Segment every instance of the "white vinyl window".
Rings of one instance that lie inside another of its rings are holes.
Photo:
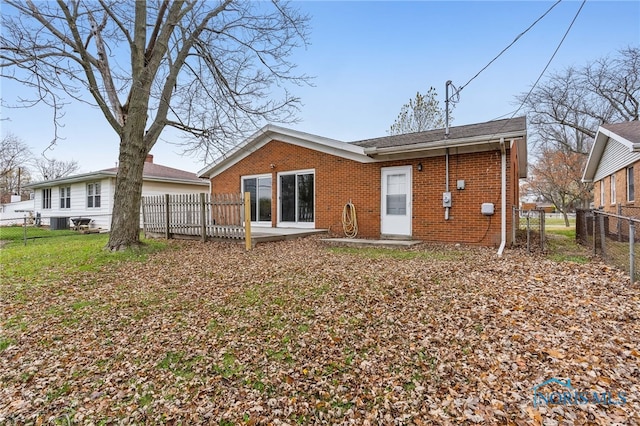
[[[634,170],[633,166],[627,168],[627,200],[632,203],[635,199],[634,178]]]
[[[71,194],[70,187],[61,187],[60,190],[60,209],[68,209],[71,207],[70,204]]]
[[[600,206],[604,206],[605,204],[605,186],[604,179],[600,181]]]
[[[610,203],[615,205],[616,201],[616,188],[615,175],[611,175],[610,178]]]
[[[51,188],[46,188],[42,190],[42,208],[45,209],[51,209],[51,206],[52,192]]]
[[[101,207],[101,191],[100,182],[92,183],[87,184],[87,208],[97,208]]]

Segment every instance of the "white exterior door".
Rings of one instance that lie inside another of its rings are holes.
[[[411,166],[400,166],[396,167],[386,167],[381,169],[381,235],[406,236],[411,236],[412,208],[412,183]]]

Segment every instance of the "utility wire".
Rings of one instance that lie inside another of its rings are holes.
[[[537,24],[541,20],[554,8],[563,0],[559,0],[551,6],[547,11],[536,20],[527,28],[522,32],[506,47],[495,57],[486,65],[479,71],[468,81],[457,90],[452,97],[458,95],[462,90],[464,88],[476,78],[494,62],[504,53],[512,46],[525,34]]]
[[[544,68],[531,88],[519,106],[512,114],[510,118],[504,123],[502,127],[493,134],[489,139],[493,138],[497,134],[501,132],[504,127],[505,127],[509,120],[513,119],[516,115],[522,108],[537,85],[542,78],[564,42],[569,33],[578,17],[586,2],[586,0],[583,0],[573,19],[570,24]]]
[[[539,82],[552,62],[556,55],[566,38],[573,26],[585,4],[587,0],[583,0],[577,12],[552,55],[544,68],[531,88],[525,97],[520,105],[516,110],[511,117],[512,118],[520,111]]]

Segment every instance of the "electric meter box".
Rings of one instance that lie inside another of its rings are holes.
[[[443,195],[443,207],[452,207],[452,203],[451,192],[444,192]]]
[[[494,204],[492,203],[482,203],[481,207],[481,211],[482,215],[489,216],[493,215],[494,213]]]

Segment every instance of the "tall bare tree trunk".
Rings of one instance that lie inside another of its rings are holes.
[[[106,248],[112,251],[120,250],[140,244],[140,210],[143,179],[143,174],[145,159],[151,148],[145,139],[146,113],[147,98],[142,95],[142,99],[133,95],[131,99],[130,113],[125,119],[125,123],[120,143],[118,171],[116,177],[116,186],[114,196],[114,207],[112,217],[110,237]]]
[[[146,154],[144,150],[137,149],[135,145],[121,140],[118,171],[116,177],[116,184],[111,225],[111,231],[107,247],[111,252],[140,244],[139,234],[140,230],[140,209],[142,189],[142,177]]]

